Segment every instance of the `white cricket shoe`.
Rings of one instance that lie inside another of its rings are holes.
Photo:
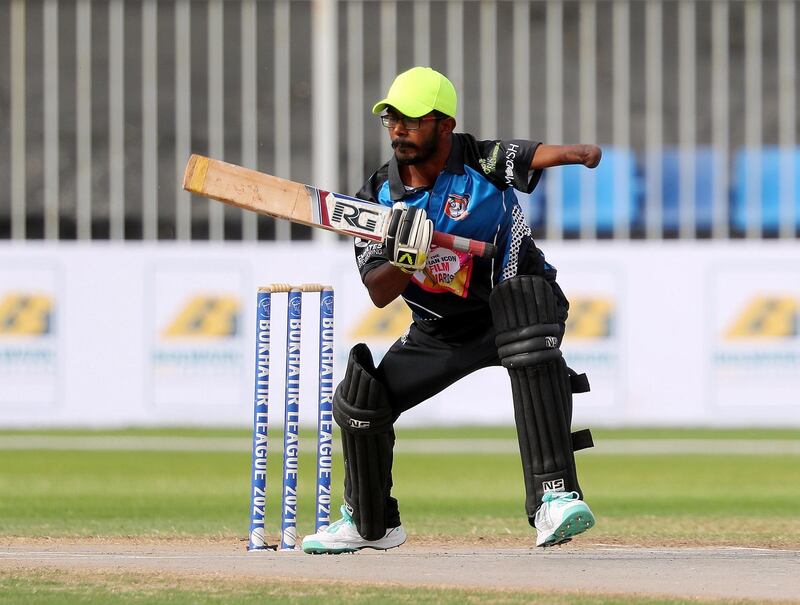
[[[595,523],[595,518],[586,503],[580,500],[578,492],[545,492],[542,504],[536,512],[534,519],[537,535],[536,546],[548,547],[567,542],[574,536],[584,532],[593,527]]]
[[[357,551],[367,548],[382,550],[398,547],[406,541],[406,534],[402,526],[388,529],[383,538],[371,541],[365,539],[360,536],[350,515],[345,506],[341,507],[342,518],[321,531],[305,537],[302,542],[302,550],[307,553],[314,554],[337,554]]]

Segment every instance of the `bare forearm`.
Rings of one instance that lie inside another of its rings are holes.
[[[405,289],[411,278],[411,274],[405,273],[388,262],[370,271],[365,277],[364,282],[368,290],[372,302],[379,308],[383,308],[399,296]]]
[[[581,164],[589,168],[594,168],[599,164],[602,154],[601,149],[595,145],[580,144],[572,145],[547,145],[543,144],[538,146],[534,154],[531,164],[531,169],[542,169],[557,166],[572,164]]]

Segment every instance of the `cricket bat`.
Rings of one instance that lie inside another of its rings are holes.
[[[189,192],[261,214],[297,223],[379,242],[384,240],[391,208],[294,182],[232,164],[199,155],[193,153],[188,161],[182,187]],[[482,257],[493,258],[498,250],[494,244],[434,231],[432,241],[435,245]]]

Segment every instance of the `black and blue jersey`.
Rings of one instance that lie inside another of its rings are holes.
[[[432,245],[424,270],[415,273],[402,295],[412,311],[415,322],[423,329],[466,327],[475,322],[491,322],[488,300],[491,289],[501,281],[519,274],[540,275],[550,282],[559,301],[564,322],[568,305],[556,282],[556,269],[546,262],[543,254],[537,249],[514,191],[532,192],[539,180],[542,171],[530,171],[530,164],[538,143],[525,140],[477,140],[471,135],[453,133],[451,154],[433,187],[408,190],[400,179],[399,168],[395,157],[377,170],[357,194],[358,198],[388,206],[398,201],[425,209],[436,231],[494,243],[499,250],[496,259],[486,259]],[[355,254],[362,278],[375,267],[389,261],[382,244],[356,239]]]

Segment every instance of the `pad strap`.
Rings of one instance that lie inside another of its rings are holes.
[[[587,377],[585,373],[577,374],[578,373],[570,368],[567,368],[568,370],[571,390],[573,394],[589,392],[590,390],[590,385]]]
[[[577,451],[594,447],[593,437],[589,428],[576,431],[571,434],[572,447],[573,451]]]

